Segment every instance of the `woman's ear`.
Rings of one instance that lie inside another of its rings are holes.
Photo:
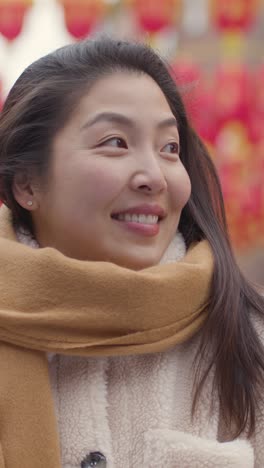
[[[18,204],[22,207],[28,210],[33,210],[36,206],[36,200],[34,196],[34,192],[32,182],[29,176],[26,172],[20,172],[15,175],[12,188],[14,197]]]

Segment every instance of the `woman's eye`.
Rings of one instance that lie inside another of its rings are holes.
[[[112,137],[102,142],[99,146],[108,146],[116,148],[127,148],[127,144],[124,139],[123,139],[119,137]]]
[[[162,148],[161,152],[169,153],[174,154],[179,154],[179,144],[175,142],[171,142],[167,144]]]

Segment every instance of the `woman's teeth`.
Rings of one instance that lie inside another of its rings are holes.
[[[133,222],[145,224],[157,224],[159,219],[159,217],[155,215],[134,214],[133,214],[120,214],[116,216],[116,219],[121,220],[119,221]]]

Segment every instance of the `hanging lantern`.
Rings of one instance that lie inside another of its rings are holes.
[[[216,71],[214,78],[214,91],[216,102],[215,101],[216,109],[216,115],[218,126],[221,126],[227,122],[234,121],[238,121],[248,127],[249,125],[249,116],[252,105],[253,98],[252,83],[250,71],[242,64],[235,64],[233,65],[228,63],[220,66]]]
[[[21,32],[22,30],[24,18],[26,13],[31,6],[34,0],[0,0],[0,33],[6,37],[10,41],[14,40]]]
[[[222,31],[227,30],[248,30],[254,23],[256,19],[257,12],[259,0],[211,0],[211,12],[213,21],[215,25],[218,29]]]
[[[251,110],[250,119],[250,127],[251,137],[253,141],[257,144],[262,140],[264,140],[263,126],[264,118],[264,89],[263,85],[264,79],[264,63],[256,71],[252,79],[252,89],[254,89],[253,100],[253,105]]]
[[[178,87],[185,105],[189,117],[195,129],[207,145],[211,146],[214,142],[216,134],[216,127],[214,115],[215,104],[214,103],[214,97],[211,91],[211,86],[207,81],[199,66],[193,63],[193,61],[184,59],[172,65],[173,77]]]
[[[179,18],[182,4],[182,0],[131,0],[131,1],[136,19],[141,29],[146,32],[152,33],[156,33],[167,27],[172,26],[176,23]]]
[[[251,176],[252,171],[250,171],[252,154],[254,154],[254,149],[248,135],[247,129],[242,122],[230,120],[226,122],[219,128],[215,143],[216,157],[216,162],[222,185],[226,208],[229,228],[232,240],[237,248],[243,248],[249,243],[247,228],[242,226],[245,221],[245,208],[243,200],[244,194],[248,189],[249,183],[249,175]]]
[[[63,7],[66,27],[68,31],[71,35],[77,39],[81,39],[89,35],[94,28],[100,21],[103,17],[106,11],[106,3],[102,0],[59,0]]]
[[[187,112],[189,116],[192,120],[198,120],[195,119],[197,107],[197,100],[199,99],[201,83],[201,79],[202,75],[201,70],[198,66],[187,58],[178,59],[177,62],[171,65],[172,73],[174,79],[183,99]]]

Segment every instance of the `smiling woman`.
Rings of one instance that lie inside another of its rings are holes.
[[[162,91],[153,79],[147,75],[118,71],[96,81],[82,97],[68,122],[56,135],[52,144],[53,156],[49,171],[49,184],[47,190],[41,190],[33,178],[29,184],[22,182],[19,174],[15,177],[13,190],[17,202],[26,208],[28,199],[34,197],[34,203],[30,209],[32,216],[36,237],[41,247],[49,246],[54,247],[68,256],[84,260],[110,261],[129,268],[138,269],[157,264],[176,233],[182,209],[187,202],[190,195],[190,182],[188,174],[179,157],[179,137],[176,120]]]
[[[0,421],[0,468],[28,468],[86,468],[93,466],[112,468],[136,467],[201,468],[262,468],[264,464],[263,432],[264,416],[263,298],[243,277],[234,259],[227,232],[221,189],[214,166],[204,146],[189,124],[179,92],[167,66],[153,50],[141,44],[99,38],[64,47],[40,59],[25,70],[9,93],[0,120],[0,197],[5,204],[0,211]]]

